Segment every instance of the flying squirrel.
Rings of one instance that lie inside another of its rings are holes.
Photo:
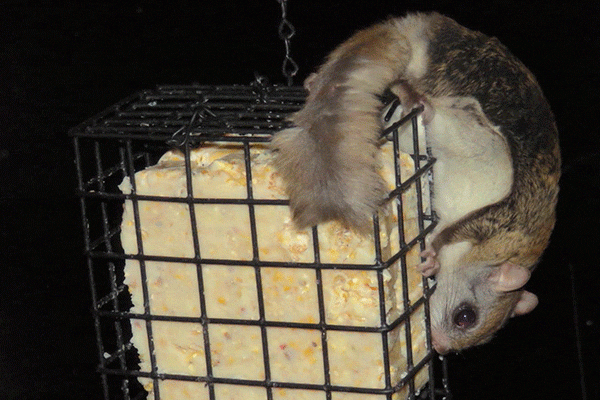
[[[320,69],[304,81],[309,95],[303,108],[291,117],[292,127],[278,132],[271,142],[276,154],[275,165],[285,182],[294,221],[300,229],[330,220],[336,220],[362,233],[372,225],[371,217],[386,197],[383,180],[376,171],[378,150],[382,129],[382,104],[380,96],[387,88],[398,94],[404,110],[423,104],[422,117],[429,146],[435,159],[433,207],[439,218],[438,224],[428,238],[420,270],[426,276],[436,276],[436,288],[430,300],[433,347],[441,354],[488,342],[511,316],[528,313],[538,304],[537,297],[523,288],[548,244],[554,225],[561,163],[557,128],[549,105],[532,73],[496,39],[468,29],[449,18],[436,13],[413,13],[400,18],[392,18],[356,33],[332,52]]]

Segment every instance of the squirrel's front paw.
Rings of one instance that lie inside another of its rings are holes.
[[[436,257],[436,253],[432,250],[426,250],[421,252],[420,256],[426,260],[422,262],[416,268],[421,272],[423,276],[428,277],[436,275],[439,270],[440,266],[439,262],[437,262]]]

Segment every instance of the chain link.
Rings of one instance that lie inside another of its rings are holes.
[[[293,85],[293,77],[298,73],[299,69],[298,65],[291,57],[290,40],[296,34],[294,26],[287,20],[287,0],[277,0],[281,7],[282,18],[278,30],[279,36],[285,45],[285,52],[286,52],[282,66],[282,73],[286,79],[288,87]]]

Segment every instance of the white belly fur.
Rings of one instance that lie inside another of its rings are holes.
[[[440,218],[440,228],[447,226],[471,212],[498,201],[507,196],[511,188],[513,175],[510,151],[504,138],[497,127],[494,127],[484,115],[477,101],[469,98],[445,98],[433,100],[434,117],[426,129],[427,140],[433,154],[437,159],[434,169],[434,206]]]
[[[499,201],[509,194],[513,177],[512,165],[509,148],[501,132],[484,115],[478,102],[471,98],[444,97],[430,100],[433,117],[428,125],[423,125],[422,118],[418,117],[420,152],[424,155],[426,138],[427,146],[431,148],[432,154],[437,160],[433,168],[434,178],[434,194],[433,205],[440,219],[436,232],[451,224],[471,212]],[[408,153],[414,153],[411,123],[399,127],[399,145],[401,150]],[[387,127],[401,118],[403,111],[400,106],[390,120],[383,123]]]

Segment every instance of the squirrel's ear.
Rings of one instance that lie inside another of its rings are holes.
[[[516,316],[526,314],[532,311],[536,307],[538,303],[538,299],[536,295],[530,292],[524,290],[521,292],[521,296],[511,316]]]
[[[506,292],[516,290],[524,286],[531,276],[531,273],[529,269],[525,268],[509,262],[506,262],[495,268],[494,272],[490,275],[489,279],[493,289],[499,292]]]

